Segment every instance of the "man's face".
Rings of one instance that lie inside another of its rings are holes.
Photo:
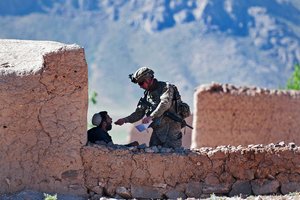
[[[112,119],[107,113],[106,122],[106,130],[108,130],[108,131],[112,129]]]
[[[140,87],[141,88],[146,90],[149,89],[149,88],[151,84],[152,80],[147,78],[148,79],[144,79],[144,80],[139,82],[138,84]]]

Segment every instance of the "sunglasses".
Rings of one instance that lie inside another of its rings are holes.
[[[140,81],[142,82],[138,82],[139,87],[140,86],[144,85],[145,81]]]

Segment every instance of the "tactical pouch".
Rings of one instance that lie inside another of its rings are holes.
[[[179,100],[177,107],[178,105],[178,114],[184,119],[190,116],[191,114],[190,108],[188,104],[184,102],[180,101]]]

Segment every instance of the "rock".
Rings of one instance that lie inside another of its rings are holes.
[[[99,200],[101,199],[104,200],[108,198],[102,198],[102,195],[96,194],[92,196],[91,199],[92,200]]]
[[[279,173],[276,177],[276,179],[280,182],[281,186],[283,183],[291,182],[289,180],[289,173],[281,172],[283,173]]]
[[[160,199],[162,198],[162,194],[157,190],[151,187],[147,186],[131,186],[131,193],[133,198],[144,199]]]
[[[145,148],[145,152],[148,153],[154,153],[155,151],[151,148]]]
[[[251,184],[254,195],[261,195],[274,194],[278,192],[278,189],[280,185],[278,181],[276,180],[271,180],[261,179],[257,179],[259,180],[255,180],[251,181]]]
[[[123,198],[128,199],[132,198],[131,193],[124,187],[118,187],[116,190],[116,194],[122,197]]]
[[[250,181],[243,180],[239,180],[235,182],[232,186],[232,188],[229,194],[229,196],[238,196],[243,195],[247,196],[252,194],[252,190],[251,186]]]
[[[18,193],[9,195],[5,195],[1,196],[0,197],[1,200],[28,200],[26,199],[35,200],[39,200],[44,199],[44,194],[41,192],[33,191],[29,190],[25,190],[23,191],[22,191]],[[52,194],[50,195],[54,195],[56,194]]]
[[[62,194],[50,193],[46,193],[35,191],[29,190],[25,190],[18,193],[13,194],[9,195],[5,195],[1,196],[0,197],[1,200],[37,200],[46,199],[44,198],[48,195],[54,197],[55,195],[57,199],[60,200],[84,200],[87,198],[84,196],[79,196]]]
[[[169,148],[162,148],[160,151],[160,153],[169,153],[173,151],[173,149]]]
[[[186,150],[182,147],[178,147],[180,148],[175,148],[175,152],[178,153],[184,153],[185,151]]]
[[[196,198],[200,198],[202,193],[203,185],[203,183],[197,182],[191,182],[187,184],[185,194],[186,192],[187,197]]]
[[[213,185],[208,185],[204,184],[202,190],[204,194],[225,194],[229,193],[229,192],[231,188],[229,184],[225,184],[221,183],[223,184]]]
[[[168,199],[186,199],[186,195],[182,192],[178,191],[174,189],[169,191],[165,194]]]
[[[227,172],[225,172],[221,174],[219,180],[220,178],[220,182],[225,183],[233,184],[235,181],[234,177],[229,173]]]
[[[159,149],[157,146],[154,146],[149,148],[153,148],[151,149],[155,152],[153,153],[159,153],[160,150]]]
[[[81,172],[82,171],[76,170],[66,170],[68,171],[64,171],[61,175],[62,179],[77,179]]]
[[[206,185],[216,185],[220,183],[220,182],[217,176],[213,173],[209,173],[209,175],[208,173],[204,181]]]
[[[102,195],[103,195],[103,187],[99,186],[96,186],[94,187],[90,190],[97,194]]]
[[[161,188],[165,189],[167,186],[167,184],[163,183],[156,183],[158,184],[153,184],[153,187],[157,188]]]
[[[276,144],[275,143],[275,147],[284,147],[285,146],[285,142],[283,141],[280,142]]]
[[[100,145],[105,145],[106,147],[107,143],[104,141],[95,141],[95,144]],[[90,143],[90,142],[89,141],[89,143]]]
[[[136,147],[139,149],[146,149],[147,147],[148,146],[144,143],[139,145]]]
[[[281,193],[285,195],[286,194],[288,194],[294,192],[299,192],[300,190],[300,182],[286,182],[288,183],[283,183],[281,186]]]

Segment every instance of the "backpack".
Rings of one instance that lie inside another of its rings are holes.
[[[174,89],[174,93],[173,100],[175,101],[175,105],[176,113],[178,114],[184,119],[190,116],[191,114],[190,108],[189,105],[181,100],[181,95],[180,95],[178,90],[176,86],[171,84],[170,84]]]

